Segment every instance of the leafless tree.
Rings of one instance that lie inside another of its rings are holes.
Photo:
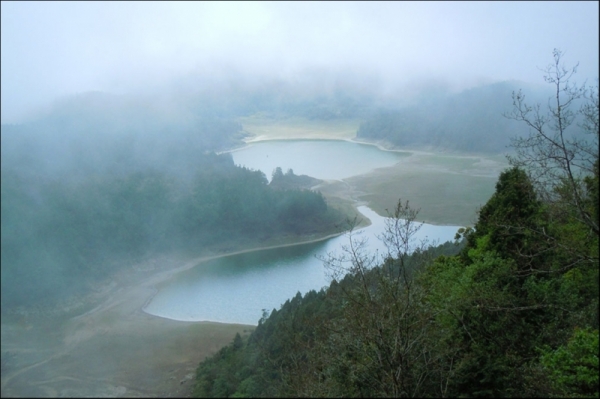
[[[555,48],[553,52],[554,62],[544,69],[544,80],[553,86],[555,94],[548,101],[547,109],[543,110],[539,103],[532,106],[525,103],[525,96],[521,91],[513,92],[513,110],[504,116],[525,123],[530,129],[529,136],[512,138],[511,145],[515,151],[514,155],[508,157],[510,164],[527,170],[542,200],[555,205],[554,209],[563,214],[568,213],[572,217],[589,227],[592,233],[598,236],[599,232],[597,218],[590,214],[590,192],[589,185],[585,184],[585,178],[595,177],[597,185],[599,132],[598,117],[598,87],[578,86],[571,80],[577,71],[577,65],[568,70],[562,63],[563,53]]]
[[[330,383],[355,387],[355,391],[336,391],[371,396],[416,397],[427,395],[446,396],[448,383],[453,370],[452,354],[438,350],[440,339],[437,335],[438,331],[432,323],[433,315],[423,304],[425,294],[421,287],[413,283],[413,270],[419,266],[415,264],[426,261],[425,251],[428,245],[427,241],[418,241],[415,236],[422,224],[416,222],[418,211],[410,208],[409,204],[398,201],[396,208],[386,221],[386,227],[380,238],[387,247],[387,252],[382,258],[368,253],[365,239],[351,230],[349,234],[349,244],[343,248],[342,254],[331,254],[321,260],[336,280],[341,281],[344,274],[351,274],[355,284],[339,284],[339,293],[343,305],[341,317],[328,322],[329,338],[322,351],[330,370],[343,370],[348,379],[341,381],[330,381]],[[333,376],[325,375],[323,381],[338,379]]]

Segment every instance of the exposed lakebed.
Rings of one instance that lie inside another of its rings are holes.
[[[346,234],[317,242],[254,251],[222,257],[200,263],[195,267],[180,273],[158,287],[158,292],[144,309],[149,314],[181,321],[213,321],[227,323],[257,324],[264,309],[268,312],[279,307],[298,292],[304,294],[311,290],[318,290],[329,285],[330,279],[320,258],[330,253],[341,253],[342,247],[350,242]],[[321,179],[340,179],[369,172],[375,168],[393,165],[411,153],[383,151],[374,146],[343,141],[321,140],[262,141],[233,152],[234,163],[253,169],[262,170],[268,177],[277,165],[284,170],[293,169],[295,174],[305,174]],[[383,254],[386,249],[377,237],[384,231],[385,219],[365,206],[359,206],[359,210],[372,224],[359,230],[356,238],[365,237],[369,244],[367,248],[369,252]],[[439,226],[423,224],[415,239],[443,242],[453,239],[459,226]]]
[[[181,272],[160,287],[156,295],[144,310],[149,314],[182,321],[213,321],[226,323],[257,324],[264,309],[270,312],[273,308],[278,309],[286,300],[291,298],[298,292],[304,294],[311,290],[318,290],[329,285],[330,279],[320,257],[332,253],[341,254],[342,246],[349,244],[349,237],[344,234],[327,240],[312,243],[268,249],[227,256],[204,262],[191,269]],[[370,220],[372,224],[355,232],[355,239],[367,238],[368,242],[367,250],[371,253],[385,254],[385,248],[377,237],[383,231],[385,218],[378,215],[367,207],[361,206],[358,210]],[[423,224],[415,238],[416,242],[426,239],[430,242],[437,240],[441,243],[453,239],[458,226],[439,226]]]

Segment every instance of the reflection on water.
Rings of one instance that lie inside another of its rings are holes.
[[[316,178],[337,180],[366,173],[376,168],[391,166],[411,154],[407,152],[382,151],[375,146],[337,140],[284,140],[259,142],[232,152],[234,164],[261,171],[270,179],[273,171],[276,167],[281,167],[284,174],[288,169],[292,169],[296,175],[308,175]]]
[[[262,308],[270,312],[274,308],[278,309],[288,299],[292,298],[298,292],[304,294],[312,289],[317,290],[330,284],[322,263],[317,257],[332,252],[340,252],[342,245],[348,244],[348,235],[342,235],[320,242],[256,251],[242,254],[227,256],[202,263],[191,269],[180,273],[164,285],[144,310],[153,315],[184,321],[213,321],[229,323],[257,324],[262,314]],[[384,219],[366,206],[360,206],[359,211],[372,221],[371,225],[356,232],[368,240],[368,251],[382,253],[385,249],[377,237],[384,229]],[[440,243],[453,239],[458,226],[437,226],[424,224],[417,235],[417,239],[439,240]]]

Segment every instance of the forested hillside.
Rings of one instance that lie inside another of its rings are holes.
[[[237,336],[232,344],[198,366],[195,391],[197,397],[271,397],[275,396],[356,397],[599,397],[599,223],[598,88],[568,85],[572,72],[560,66],[561,52],[554,51],[555,62],[546,72],[557,92],[548,114],[541,114],[517,92],[510,117],[532,128],[524,137],[515,137],[511,142],[515,152],[510,159],[511,167],[500,174],[494,194],[480,210],[476,226],[457,231],[458,247],[450,243],[431,249],[410,242],[418,227],[416,210],[399,201],[395,213],[388,220],[382,237],[389,251],[382,258],[367,252],[359,238],[351,236],[344,252],[322,259],[333,279],[328,289],[294,297],[277,310],[265,315],[247,341]]]
[[[232,78],[227,84],[218,84],[212,76],[199,81],[190,76],[184,83],[192,87],[200,87],[188,98],[198,107],[211,109],[212,112],[231,116],[249,116],[258,113],[269,118],[280,119],[295,117],[318,120],[353,119],[365,117],[386,102],[379,94],[380,88],[376,78],[341,70],[334,71],[317,68],[298,73],[293,79],[282,79],[271,75],[257,81]]]
[[[527,133],[527,127],[503,117],[503,113],[512,110],[511,93],[522,87],[516,82],[501,82],[499,83],[473,88],[460,93],[423,99],[411,105],[380,111],[365,120],[361,125],[357,133],[357,138],[361,139],[380,140],[397,146],[480,153],[502,153],[507,151],[511,137]],[[548,95],[537,88],[528,99],[535,103],[542,98],[546,99]]]
[[[374,264],[371,255],[362,251],[357,240],[345,256],[327,260],[329,267],[349,273],[340,280],[334,280],[328,289],[296,296],[260,320],[257,328],[245,342],[240,337],[198,367],[195,394],[199,397],[341,396],[346,397],[450,397],[465,396],[488,397],[506,396],[529,397],[549,396],[598,397],[598,237],[585,224],[574,221],[549,221],[554,210],[539,200],[528,177],[521,169],[513,168],[501,174],[494,195],[484,207],[474,230],[462,231],[467,243],[462,248],[450,243],[408,256],[402,238],[410,235],[409,229],[391,219],[392,231],[400,250],[392,246],[384,263]],[[411,209],[400,207],[396,217],[411,219]],[[593,198],[587,198],[586,210],[594,212]],[[598,172],[587,188],[598,187]]]
[[[270,239],[291,236],[297,237],[338,232],[338,226],[345,217],[338,211],[329,207],[320,193],[301,189],[283,190],[270,187],[264,173],[235,166],[229,154],[215,155],[213,151],[227,148],[239,141],[241,126],[229,118],[204,113],[192,114],[177,108],[169,115],[160,114],[138,102],[126,104],[122,98],[93,94],[64,103],[36,121],[21,125],[2,125],[1,148],[2,310],[17,305],[28,305],[43,299],[46,304],[84,290],[100,278],[108,276],[128,262],[163,252],[197,254],[208,248],[217,251],[260,245]]]

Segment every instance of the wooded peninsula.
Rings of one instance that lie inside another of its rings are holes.
[[[346,232],[349,239],[343,253],[320,259],[333,277],[329,287],[293,296],[278,309],[266,310],[256,326],[236,326],[237,335],[213,325],[201,355],[179,386],[190,380],[185,392],[159,391],[201,397],[333,396],[338,397],[598,397],[599,235],[598,87],[570,85],[570,73],[560,67],[562,53],[554,51],[554,61],[546,72],[554,96],[546,115],[510,81],[398,106],[339,91],[326,97],[269,102],[270,92],[187,99],[165,112],[151,100],[93,92],[62,101],[28,123],[1,126],[1,310],[11,336],[17,336],[31,309],[67,309],[65,304],[80,301],[86,304],[64,312],[66,337],[48,335],[73,347],[88,337],[73,332],[83,318],[121,305],[119,316],[132,315],[152,326],[151,315],[140,316],[140,294],[132,295],[135,310],[127,308],[127,295],[109,285],[131,265],[175,254],[190,268],[194,259],[273,245],[306,241]],[[350,117],[360,119],[355,138],[391,148],[498,156],[509,145],[508,166],[499,173],[493,193],[478,211],[475,224],[459,229],[454,241],[434,246],[416,245],[412,239],[418,229],[419,213],[409,198],[398,198],[381,237],[388,249],[381,262],[365,248],[353,225],[347,226],[357,202],[319,191],[324,181],[277,167],[268,179],[264,172],[235,165],[229,150],[242,146],[252,137],[241,122],[266,117],[278,121],[301,117],[309,123],[346,123]],[[66,354],[67,350],[30,361],[26,350],[2,349],[3,394],[35,393],[35,381],[22,390],[7,388],[19,375]],[[105,289],[116,297],[97,304],[88,298]],[[155,292],[159,277],[146,275],[142,289]],[[168,337],[160,336],[152,344],[169,352]],[[174,321],[159,328],[179,334]],[[174,361],[161,367],[161,373],[172,372]],[[540,89],[532,96],[534,100],[548,92]],[[145,375],[135,381],[165,378]],[[136,394],[154,396],[141,388]]]

